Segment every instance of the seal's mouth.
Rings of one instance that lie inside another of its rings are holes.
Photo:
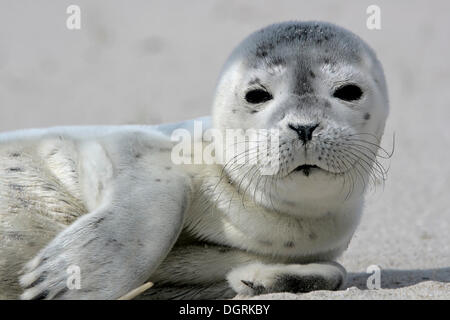
[[[311,171],[319,169],[319,170],[323,170],[321,168],[316,165],[311,165],[306,164],[299,166],[295,168],[292,172],[304,172],[302,173],[306,176],[309,176],[311,172]]]

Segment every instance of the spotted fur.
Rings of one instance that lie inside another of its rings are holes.
[[[345,270],[334,261],[347,247],[358,224],[362,210],[366,182],[383,174],[376,157],[388,112],[387,90],[381,66],[372,50],[357,36],[337,26],[319,22],[287,22],[267,27],[251,35],[235,49],[226,63],[218,83],[213,107],[212,126],[221,132],[231,128],[276,129],[281,133],[275,156],[271,154],[256,164],[173,165],[170,156],[173,145],[168,136],[177,128],[192,129],[192,122],[151,127],[147,126],[53,128],[0,134],[0,297],[32,299],[115,299],[150,279],[157,285],[140,297],[144,299],[179,298],[226,298],[238,293],[248,295],[284,291],[338,290],[345,282]],[[332,92],[346,83],[357,83],[365,94],[357,101],[341,101]],[[255,105],[244,100],[249,87],[260,87],[271,92],[272,100]],[[67,288],[68,268],[75,265],[81,268],[81,288],[77,290]],[[229,146],[216,140],[217,155]],[[262,175],[261,168],[276,167],[272,175]],[[307,134],[298,131],[309,126],[315,128]]]

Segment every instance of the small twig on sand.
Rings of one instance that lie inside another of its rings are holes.
[[[131,300],[147,290],[153,286],[153,284],[152,282],[148,282],[132,290],[118,299],[119,300]]]

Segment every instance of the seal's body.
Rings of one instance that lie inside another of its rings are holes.
[[[388,111],[387,93],[382,69],[371,49],[352,33],[330,24],[313,22],[289,22],[270,26],[251,35],[234,51],[225,65],[217,89],[212,118],[201,119],[206,130],[210,126],[225,135],[227,129],[276,129],[279,134],[278,152],[259,163],[175,165],[171,156],[175,142],[171,141],[170,134],[174,129],[189,128],[193,122],[162,126],[143,126],[58,128],[8,133],[0,136],[0,237],[0,273],[3,298],[14,298],[20,294],[17,273],[28,260],[19,282],[25,289],[21,298],[117,298],[149,279],[157,284],[141,298],[215,298],[280,291],[303,292],[320,289],[337,290],[345,281],[345,270],[333,261],[347,246],[358,223],[362,208],[364,187],[377,171],[376,156]],[[74,266],[80,270],[81,288],[68,289],[67,281]],[[213,141],[218,154],[232,147],[230,141]],[[278,164],[270,175],[263,174],[261,169]],[[255,150],[245,148],[243,155],[255,154]],[[206,141],[195,141],[202,148]]]

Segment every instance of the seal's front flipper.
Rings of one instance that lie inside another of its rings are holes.
[[[188,205],[190,196],[190,179],[175,170],[167,170],[163,179],[156,173],[155,167],[137,172],[125,171],[120,173],[111,190],[111,195],[102,207],[80,218],[56,237],[32,260],[25,267],[20,282],[25,289],[21,297],[25,299],[116,299],[145,282],[166,256],[177,239],[182,227],[185,211]],[[156,188],[151,186],[156,183],[160,184]]]
[[[303,293],[318,290],[336,290],[340,288],[344,285],[346,277],[346,271],[342,266],[334,262],[326,262],[328,263],[294,264],[289,265],[277,264],[271,264],[253,263],[241,266],[234,269],[227,275],[228,282],[236,293],[246,295],[255,295],[279,292]]]

